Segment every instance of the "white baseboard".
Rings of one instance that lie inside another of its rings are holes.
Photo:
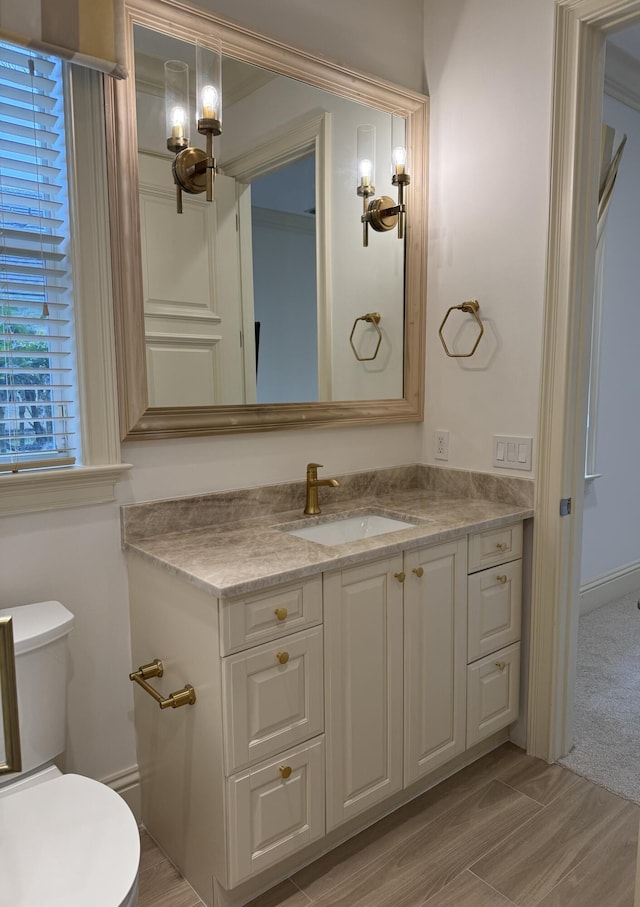
[[[123,797],[131,809],[138,823],[141,823],[141,799],[140,776],[139,767],[136,765],[122,771],[101,779],[102,783],[106,784]]]
[[[580,588],[580,614],[586,614],[609,602],[622,597],[640,589],[640,562],[626,566],[589,582]]]

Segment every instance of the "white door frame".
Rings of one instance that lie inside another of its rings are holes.
[[[601,112],[604,77],[604,41],[607,33],[631,23],[640,16],[640,0],[557,0],[554,69],[550,216],[540,411],[533,562],[532,619],[527,746],[530,754],[552,761],[567,753],[573,743],[573,707],[577,649],[577,624],[584,488],[584,462],[590,338],[593,292]],[[560,500],[572,498],[572,516],[560,517]]]

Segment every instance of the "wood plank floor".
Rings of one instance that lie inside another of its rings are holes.
[[[633,907],[636,855],[640,808],[558,766],[530,758],[512,744],[506,744],[304,869],[275,888],[251,902],[252,907],[490,907]],[[198,907],[200,900],[143,830],[139,907]]]

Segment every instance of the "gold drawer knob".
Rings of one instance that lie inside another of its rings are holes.
[[[507,575],[498,575],[496,578],[499,583],[504,584],[506,583],[508,578]]]
[[[412,572],[419,578],[421,578],[424,574],[424,570],[421,566],[416,568],[412,568]]]
[[[506,662],[502,661],[500,662],[496,662],[495,664],[496,666],[501,672],[505,670],[506,666]]]
[[[509,547],[507,543],[497,543],[496,548],[501,551],[506,551]]]
[[[394,574],[394,576],[400,583],[404,583],[404,582],[406,578],[406,574],[405,573],[401,571]]]
[[[285,651],[286,652],[278,652],[276,656],[280,664],[284,665],[285,664],[289,661],[289,653]]]
[[[283,621],[287,618],[288,612],[286,608],[276,608],[274,613],[279,621]]]
[[[280,765],[279,770],[283,779],[288,779],[292,772],[292,768],[287,765]]]

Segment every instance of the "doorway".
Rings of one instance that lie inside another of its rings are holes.
[[[552,153],[552,181],[539,437],[532,603],[532,636],[528,736],[528,752],[553,762],[570,750],[574,737],[573,716],[577,653],[578,607],[584,503],[584,459],[595,249],[597,192],[605,36],[640,18],[640,0],[562,0],[556,6],[556,31]],[[559,502],[571,500],[571,516],[563,515]]]

